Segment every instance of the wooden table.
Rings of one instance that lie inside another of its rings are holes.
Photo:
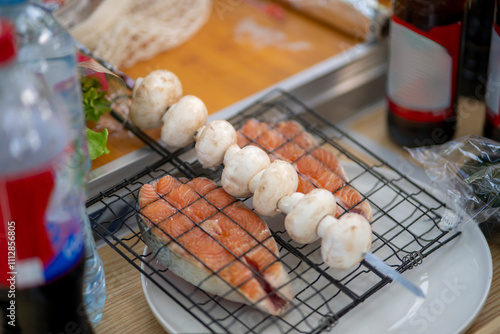
[[[157,68],[169,69],[178,75],[184,87],[184,94],[192,94],[202,98],[211,114],[294,74],[320,61],[339,53],[361,41],[334,30],[327,26],[287,9],[285,19],[279,20],[265,14],[243,1],[216,0],[216,4],[230,5],[229,9],[222,12],[214,11],[208,23],[197,35],[180,47],[160,55],[146,62],[141,62],[125,72],[135,78],[142,76]],[[165,333],[152,313],[144,297],[139,272],[111,248],[104,246],[98,250],[104,262],[107,288],[106,306],[102,320],[96,328],[96,333]],[[235,29],[244,19],[250,19],[258,25],[286,33],[287,40],[291,42],[307,42],[310,47],[297,51],[292,51],[274,46],[260,47],[249,39],[236,41],[235,36]],[[494,265],[494,276],[490,295],[485,306],[467,334],[478,333],[483,334],[488,333],[480,330],[500,313],[500,281],[499,277],[500,263],[500,240],[491,240],[490,244]],[[94,169],[143,146],[142,142],[120,130],[110,136],[109,147],[112,153],[93,161]],[[397,151],[401,152],[400,148],[392,144],[386,136],[384,116],[381,111],[367,115],[353,126],[362,133],[371,136],[382,144]],[[159,134],[158,130],[153,130],[148,133],[157,139]],[[379,129],[376,133],[371,129]],[[500,332],[493,329],[492,333]]]

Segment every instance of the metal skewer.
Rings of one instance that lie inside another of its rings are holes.
[[[387,265],[387,264],[372,253],[368,251],[365,255],[364,260],[371,266],[386,276],[394,282],[401,284],[405,288],[417,296],[421,298],[425,298],[425,294],[422,290],[391,267]]]
[[[78,51],[87,56],[91,57],[106,69],[123,80],[128,89],[132,90],[134,85],[135,80],[129,76],[122,72],[105,60],[93,54],[93,52],[80,42],[73,38],[74,44]]]

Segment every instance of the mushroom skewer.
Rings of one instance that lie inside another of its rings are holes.
[[[203,108],[186,105],[181,107],[180,102],[165,113],[163,129],[169,129],[169,136],[162,136],[162,140],[170,147],[180,147],[194,141],[197,158],[205,168],[215,168],[221,164],[225,164],[220,181],[226,193],[239,198],[253,196],[253,207],[260,215],[273,216],[283,212],[286,216],[285,228],[293,240],[299,243],[310,243],[322,237],[322,258],[330,267],[337,269],[346,269],[360,262],[371,246],[371,226],[365,218],[358,214],[345,214],[338,221],[334,216],[337,204],[331,192],[323,189],[317,189],[307,194],[297,193],[298,179],[297,170],[289,163],[278,159],[271,163],[268,154],[256,146],[247,146],[241,149],[236,144],[236,131],[230,123],[224,120],[214,120],[205,125],[200,124],[206,121],[205,113],[196,111]],[[173,130],[178,123],[177,119],[182,119],[183,134],[174,135]]]
[[[321,254],[324,262],[334,269],[347,269],[357,264],[363,260],[371,262],[375,268],[385,270],[384,274],[401,283],[419,296],[423,296],[422,291],[391,268],[382,266],[383,262],[369,252],[372,240],[371,226],[367,219],[357,213],[346,213],[336,220],[336,202],[331,192],[323,189],[317,189],[305,194],[297,193],[298,179],[297,170],[289,163],[278,159],[271,163],[267,153],[255,146],[247,146],[240,149],[236,143],[237,139],[235,128],[228,122],[223,120],[212,121],[205,125],[207,118],[207,111],[202,101],[193,96],[185,96],[163,113],[155,111],[155,121],[159,114],[163,122],[162,139],[169,147],[179,148],[195,141],[195,150],[198,159],[204,168],[215,168],[224,163],[221,180],[222,186],[226,192],[235,197],[247,197],[253,195],[253,207],[260,215],[273,216],[281,213],[285,213],[285,227],[291,238],[298,243],[309,243],[322,238]],[[139,82],[139,88],[144,85]]]
[[[358,234],[350,232],[352,240],[359,240],[356,247],[349,247],[350,253],[344,246],[348,233],[340,228],[335,228],[337,220],[333,217],[336,206],[335,200],[329,191],[318,189],[307,194],[296,193],[298,179],[295,169],[287,162],[277,160],[271,164],[269,156],[262,150],[252,145],[241,149],[237,146],[236,131],[228,121],[216,120],[205,125],[208,115],[205,105],[199,98],[189,95],[182,97],[182,84],[174,73],[166,70],[155,70],[143,78],[139,78],[133,83],[132,102],[129,117],[133,124],[146,129],[162,126],[161,138],[169,147],[180,148],[196,140],[195,150],[198,159],[204,168],[214,168],[223,163],[225,166],[221,180],[223,188],[230,194],[236,197],[247,197],[253,195],[253,204],[256,211],[262,215],[271,216],[281,213],[286,214],[285,226],[292,239],[300,243],[311,243],[321,236],[323,240],[322,256],[328,264],[334,268],[343,269],[361,261],[371,244],[370,223],[363,218],[353,218],[360,215],[351,214],[343,216],[342,221],[357,222],[351,230],[362,231]],[[180,128],[184,131],[174,131]],[[331,255],[329,249],[335,254]],[[129,85],[134,81],[130,80]]]

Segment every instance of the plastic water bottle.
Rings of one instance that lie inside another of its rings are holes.
[[[43,79],[59,103],[65,106],[70,120],[70,138],[73,144],[74,152],[72,160],[79,176],[77,181],[84,197],[86,199],[90,161],[88,155],[86,135],[84,129],[85,124],[82,104],[81,91],[76,64],[76,53],[72,38],[66,30],[60,26],[50,13],[34,4],[30,4],[28,0],[0,0],[0,17],[6,17],[14,23],[17,33],[19,47],[18,62]],[[95,242],[92,235],[89,219],[85,211],[84,200],[80,204],[79,209],[86,237],[86,255],[84,285],[84,296],[86,309],[90,320],[95,325],[100,321],[104,308],[106,292],[104,273],[102,262],[97,252]]]
[[[0,18],[0,143],[0,221],[0,308],[2,333],[67,333],[70,329],[72,333],[91,334],[93,330],[83,306],[83,285],[85,258],[85,240],[80,208],[85,199],[84,193],[78,183],[79,171],[72,165],[74,153],[69,115],[66,105],[59,103],[42,78],[35,75],[25,64],[15,62],[16,52],[12,26]]]

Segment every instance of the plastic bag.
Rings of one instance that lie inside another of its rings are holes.
[[[423,165],[425,171],[435,186],[436,196],[445,201],[449,209],[453,210],[455,218],[448,228],[458,228],[462,224],[473,221],[481,225],[484,233],[488,235],[497,230],[500,223],[500,143],[478,136],[466,136],[441,145],[417,148],[408,150],[413,158]]]

